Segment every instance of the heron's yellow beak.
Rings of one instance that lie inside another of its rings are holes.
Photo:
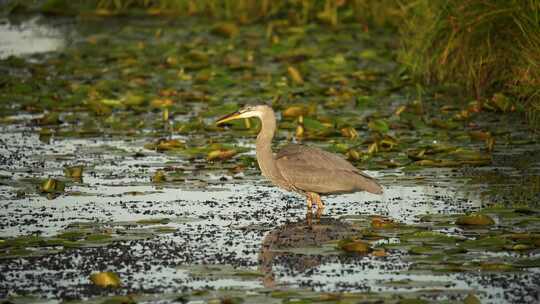
[[[243,113],[242,113],[238,111],[231,113],[224,116],[216,121],[216,125],[220,125],[221,124],[229,121],[238,119],[243,118],[242,115]]]

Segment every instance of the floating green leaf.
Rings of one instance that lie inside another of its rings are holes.
[[[370,129],[373,131],[379,132],[384,134],[388,132],[390,128],[386,120],[380,119],[374,119],[376,120],[371,120],[368,124],[369,129]]]
[[[53,178],[49,178],[42,183],[40,188],[41,192],[48,193],[60,193],[64,192],[65,187],[65,183],[62,181]]]
[[[489,216],[484,214],[470,214],[472,215],[467,215],[459,217],[456,221],[457,226],[458,225],[471,226],[483,226],[494,225],[495,223],[493,219]]]
[[[95,273],[90,276],[90,280],[96,285],[102,287],[119,287],[121,284],[120,278],[116,273],[112,272],[98,272],[100,273]]]
[[[73,166],[71,167],[66,167],[64,168],[64,172],[65,176],[71,178],[79,180],[83,177],[82,176],[84,167],[82,166]]]

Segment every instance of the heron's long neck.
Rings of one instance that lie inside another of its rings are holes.
[[[263,112],[260,118],[262,123],[260,132],[257,137],[256,146],[256,154],[258,163],[263,175],[270,179],[275,179],[280,177],[280,174],[276,165],[274,157],[272,151],[271,147],[272,139],[274,135],[276,128],[276,121],[275,116],[273,112],[267,111],[269,112]]]

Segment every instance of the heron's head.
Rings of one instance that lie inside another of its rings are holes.
[[[263,114],[269,111],[272,111],[270,107],[265,105],[246,105],[237,111],[226,115],[215,122],[217,125],[233,120],[244,118],[255,117],[261,118]]]

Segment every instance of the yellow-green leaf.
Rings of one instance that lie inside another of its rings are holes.
[[[112,272],[98,272],[100,273],[95,273],[90,276],[90,280],[96,285],[102,287],[119,287],[121,284],[120,278],[116,273]]]

